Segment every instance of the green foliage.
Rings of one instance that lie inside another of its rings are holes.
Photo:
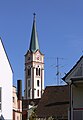
[[[37,109],[33,108],[32,113],[29,118],[29,120],[36,120],[37,116],[36,114],[36,110]]]
[[[47,119],[50,120],[54,120],[52,116],[51,116]]]

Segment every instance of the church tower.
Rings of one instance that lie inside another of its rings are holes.
[[[32,99],[41,98],[44,88],[44,56],[40,51],[38,40],[37,32],[36,27],[36,20],[35,15],[34,13],[33,23],[31,36],[30,45],[28,50],[25,56],[25,99]]]

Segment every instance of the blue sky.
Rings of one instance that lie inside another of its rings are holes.
[[[36,19],[38,36],[40,47],[41,52],[45,54],[45,86],[50,85],[56,85],[56,58],[62,58],[64,59],[59,59],[59,62],[61,77],[63,77],[65,72],[66,74],[72,67],[80,57],[83,53],[83,4],[83,0],[0,0],[0,37],[1,37],[8,55],[14,72],[14,85],[16,85],[16,80],[18,79],[22,79],[23,81],[23,86],[24,84],[24,56],[29,47],[30,40],[32,27],[33,19],[33,14],[35,11],[36,15]]]

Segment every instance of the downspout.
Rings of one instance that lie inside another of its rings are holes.
[[[72,111],[73,107],[73,97],[72,84],[73,84],[71,79],[69,86],[70,94],[70,120],[73,120],[73,115]]]
[[[69,120],[71,120],[71,82],[69,85],[69,95],[70,97],[69,104],[70,102],[69,107],[69,112],[70,110],[69,115]]]

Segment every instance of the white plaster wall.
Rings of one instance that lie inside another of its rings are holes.
[[[27,93],[27,99],[28,97],[28,91],[30,88],[30,99],[32,99],[32,92],[33,86],[32,88],[33,84],[32,82],[34,81],[34,98],[42,98],[41,97],[41,91],[42,93],[44,89],[44,55],[42,55],[39,51],[35,52],[37,53],[29,54],[31,57],[32,58],[31,61],[28,60],[26,55],[26,59],[25,62],[29,63],[28,65],[28,66],[32,66],[31,69],[31,78],[26,79],[26,77],[25,78],[25,84],[26,84],[26,80],[30,80],[28,79],[32,80],[30,81],[31,83],[29,88],[27,83],[27,91],[26,91]],[[43,69],[42,72],[42,78],[40,74],[40,76],[36,76],[36,68],[39,66],[40,69]],[[39,80],[40,81],[40,85],[38,88],[37,84],[37,80]],[[39,97],[37,95],[37,90],[39,90]],[[41,59],[37,60],[37,56],[41,57],[39,58]],[[34,73],[32,73],[32,68],[34,68]],[[41,83],[42,85],[42,91],[41,90]],[[41,82],[41,77],[42,79],[42,83]],[[30,63],[32,61],[34,62],[32,63]],[[25,89],[26,89],[26,85],[25,85]],[[26,76],[26,72],[25,75]],[[34,75],[34,79],[33,77]]]
[[[41,80],[40,78],[36,78],[34,84],[35,82],[34,86],[35,90],[34,91],[35,94],[34,95],[35,98],[41,98]],[[40,81],[39,84],[39,88],[37,85],[37,80],[39,80]],[[39,89],[39,96],[37,96],[37,92]]]
[[[40,73],[40,76],[36,76],[36,70],[35,68],[34,74],[34,79],[35,77],[34,82],[34,89],[35,87],[34,94],[34,98],[41,98],[41,93],[42,91],[40,90],[44,89],[44,71],[43,69],[42,73]],[[35,67],[39,66],[40,69],[42,69],[42,64],[38,65],[40,64],[36,64],[36,66]],[[39,80],[39,86],[37,86],[37,80]],[[37,92],[39,89],[39,96],[37,96]],[[41,82],[41,76],[42,74],[42,83]],[[41,87],[41,83],[42,85],[42,89]]]
[[[8,120],[12,120],[12,84],[13,74],[9,63],[3,47],[1,40],[0,41],[0,87],[2,87],[2,109],[0,113],[0,116],[2,114],[4,118],[4,119]]]
[[[16,87],[13,87],[13,98],[14,96],[13,108],[15,110],[17,110],[18,107],[17,102],[17,92]]]
[[[42,94],[44,91],[44,69],[42,69]]]

